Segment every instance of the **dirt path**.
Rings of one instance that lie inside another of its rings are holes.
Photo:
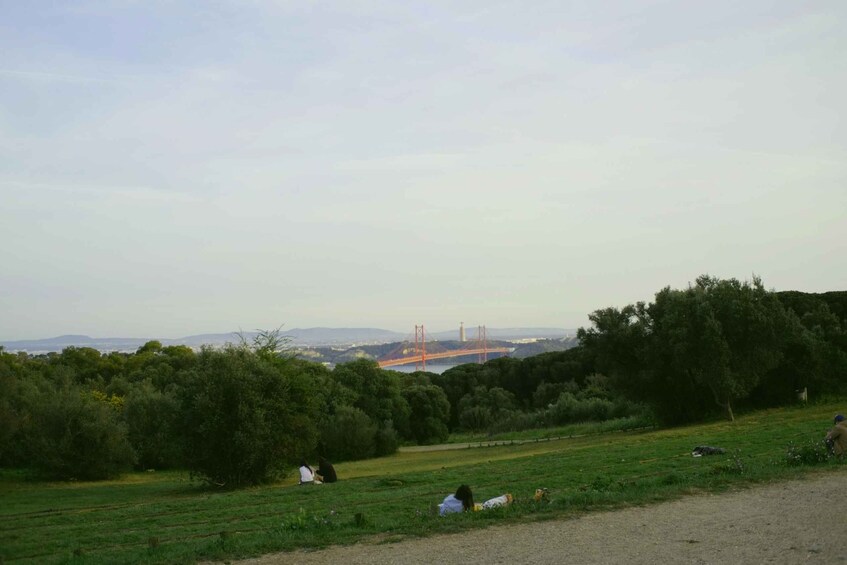
[[[720,495],[699,495],[657,505],[592,514],[568,520],[520,524],[381,545],[364,543],[315,551],[274,554],[239,562],[243,565],[320,564],[427,564],[431,563],[530,564],[578,563],[586,565],[624,563],[657,565],[664,564],[847,564],[847,473],[837,472],[798,481],[774,484]]]

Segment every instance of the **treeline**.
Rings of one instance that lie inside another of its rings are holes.
[[[440,375],[422,372],[407,374],[380,369],[375,362],[363,359],[338,365],[333,369],[293,357],[277,331],[261,332],[253,342],[202,351],[150,341],[133,354],[102,354],[91,348],[68,348],[61,352],[35,356],[0,351],[0,466],[28,468],[53,478],[100,479],[114,476],[126,469],[185,468],[210,483],[232,487],[277,479],[300,458],[320,454],[337,461],[392,454],[403,443],[429,444],[445,441],[451,432],[491,433],[628,417],[630,422],[680,423],[697,421],[724,412],[730,419],[738,408],[774,406],[795,401],[797,390],[808,389],[810,397],[847,393],[847,293],[808,294],[767,292],[757,278],[751,283],[702,277],[686,290],[661,289],[652,302],[596,310],[590,316],[592,327],[580,329],[578,347],[522,359],[506,358],[455,367]]]
[[[437,427],[439,413],[446,422],[449,407],[443,394],[436,386],[404,386],[394,373],[380,370],[373,361],[357,361],[337,367],[335,371],[281,353],[281,342],[274,332],[261,334],[257,342],[195,352],[184,346],[163,347],[157,341],[147,343],[134,354],[101,354],[95,349],[70,347],[58,353],[36,356],[0,352],[0,466],[31,468],[51,478],[101,479],[111,477],[133,466],[138,469],[186,468],[209,483],[234,487],[278,478],[298,459],[320,453],[337,460],[376,456],[395,452],[400,441],[429,441],[446,438],[446,426]]]
[[[766,291],[760,279],[742,283],[735,279],[723,280],[703,275],[686,289],[661,289],[652,302],[598,310],[588,316],[594,327],[579,330],[580,343],[595,370],[610,377],[613,388],[631,399],[646,402],[660,422],[671,424],[700,421],[720,410],[731,420],[737,407],[768,407],[796,401],[798,391],[807,390],[810,396],[843,395],[847,390],[847,292],[834,292],[818,295],[795,292],[777,293]]]
[[[441,375],[423,372],[408,374],[380,369],[376,362],[364,359],[338,365],[333,369],[291,357],[276,332],[263,332],[253,343],[196,351],[184,346],[166,346],[152,340],[133,354],[101,353],[94,349],[69,347],[61,352],[35,356],[0,351],[0,467],[29,467],[50,478],[100,479],[115,476],[123,470],[185,468],[210,483],[234,487],[278,478],[300,458],[320,454],[336,461],[366,458],[394,453],[401,443],[426,444],[444,442],[452,431],[491,432],[607,418],[642,412],[643,407],[615,395],[602,375],[591,375],[579,349],[518,360],[506,358],[456,367]]]

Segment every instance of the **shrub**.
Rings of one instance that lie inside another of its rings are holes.
[[[403,389],[402,393],[410,408],[411,414],[409,421],[409,428],[412,439],[419,444],[431,444],[445,441],[449,434],[447,426],[450,416],[450,405],[446,395],[442,389],[433,385],[419,385],[415,384]]]
[[[119,417],[119,413],[111,402],[99,400],[90,392],[76,387],[65,387],[58,390],[45,392],[37,405],[33,407],[33,421],[28,442],[31,450],[31,461],[34,467],[52,477],[63,479],[97,480],[115,477],[134,462],[134,453],[128,440],[126,427]]]
[[[461,411],[459,418],[460,424],[464,429],[475,432],[483,431],[489,428],[493,421],[491,411],[488,407],[478,406],[472,406]]]
[[[591,397],[581,400],[569,392],[561,393],[557,402],[548,410],[550,423],[556,425],[580,422],[595,421],[604,421],[620,415],[614,402],[605,398]]]
[[[741,456],[740,450],[735,450],[729,454],[728,458],[712,467],[709,472],[713,475],[743,475],[745,472],[745,466]]]
[[[546,426],[545,417],[545,412],[541,411],[529,412],[512,411],[508,413],[504,413],[500,418],[490,426],[488,430],[490,434],[493,434],[512,431],[518,431],[536,428],[542,428]]]
[[[815,441],[813,440],[799,445],[790,443],[787,449],[785,457],[785,463],[789,465],[813,465],[823,463],[830,459],[832,456],[827,445],[822,441]]]
[[[544,382],[540,383],[533,394],[533,406],[540,409],[546,408],[555,403],[563,392],[577,393],[579,389],[578,385],[572,380],[562,383],[552,383]]]
[[[375,455],[378,456],[390,455],[396,452],[399,446],[399,437],[398,433],[395,429],[391,420],[386,420],[383,425],[377,429],[374,440],[375,450]]]
[[[203,349],[198,357],[194,375],[182,389],[182,428],[185,440],[185,457],[190,471],[208,482],[221,486],[236,487],[255,484],[283,476],[289,465],[303,454],[313,452],[317,439],[317,432],[315,423],[317,395],[313,389],[313,381],[297,370],[297,365],[262,356],[245,347],[230,346],[222,350]]]
[[[321,427],[321,450],[328,458],[338,461],[363,459],[373,456],[376,451],[375,441],[377,432],[377,425],[360,409],[349,406],[339,406],[335,414],[325,419]]]
[[[131,389],[124,401],[124,418],[127,424],[129,439],[137,455],[137,466],[142,469],[163,469],[175,467],[181,463],[180,442],[176,433],[179,404],[177,398],[154,389],[148,380]]]

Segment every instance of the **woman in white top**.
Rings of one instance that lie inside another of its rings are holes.
[[[307,463],[305,459],[301,460],[299,471],[300,473],[300,484],[320,484],[320,481],[315,479],[315,475],[313,470]]]

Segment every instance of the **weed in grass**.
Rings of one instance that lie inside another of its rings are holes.
[[[824,442],[820,441],[808,441],[802,444],[789,443],[785,457],[785,463],[790,466],[803,465],[815,465],[828,461],[832,456],[828,448]]]
[[[677,473],[671,472],[660,479],[661,484],[670,486],[671,485],[681,484],[685,481],[684,477]]]
[[[224,555],[233,550],[234,540],[230,531],[221,531],[219,535],[212,545],[213,556]]]
[[[710,474],[715,475],[743,475],[745,472],[745,466],[740,454],[740,450],[735,449],[732,453],[726,460],[714,466],[710,470]]]
[[[286,531],[311,530],[336,527],[337,512],[333,509],[326,515],[311,514],[301,507],[298,512],[285,517],[279,529]]]
[[[383,487],[392,488],[401,487],[405,485],[404,481],[397,479],[382,479],[377,482],[377,485]]]
[[[584,488],[600,492],[607,491],[615,491],[620,490],[621,486],[622,486],[620,482],[616,481],[610,477],[603,475],[599,475],[592,480],[590,484]]]

